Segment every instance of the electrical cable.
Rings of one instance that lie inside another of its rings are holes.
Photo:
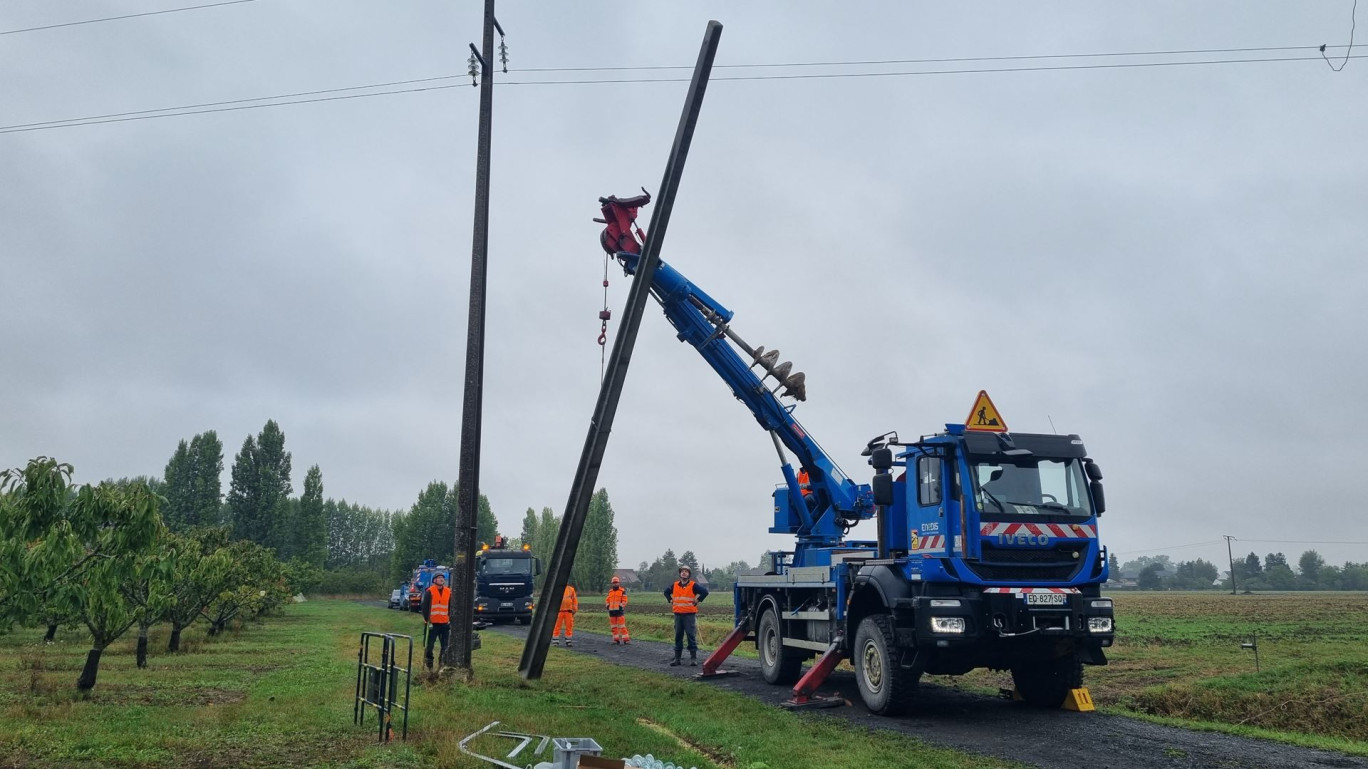
[[[1356,29],[1356,18],[1357,0],[1354,0],[1353,7],[1351,13],[1351,30],[1349,38],[1349,43],[1346,52],[1345,58],[1342,62],[1339,67],[1336,67],[1325,54],[1328,45],[1322,44],[1319,48],[1322,57],[1334,72],[1338,72],[1342,70],[1350,57],[1349,54],[1352,50],[1353,44],[1354,33]]]
[[[222,2],[186,7],[100,18],[4,31],[0,31],[0,35],[5,35],[22,33],[103,22],[195,10],[253,2],[257,0],[226,0]]]
[[[1315,57],[1267,57],[1165,62],[1144,62],[1028,67],[975,68],[947,70],[731,76],[713,77],[711,81],[760,81],[920,76],[1078,70],[1124,69],[1160,67],[1288,62],[1314,60]],[[239,102],[260,101],[288,98],[284,95],[183,106],[88,117],[0,126],[0,134],[188,115],[192,115],[410,93],[459,87],[452,84],[419,88],[390,90],[371,93],[256,104],[243,104]],[[688,78],[616,78],[574,80],[502,81],[500,85],[557,85],[689,82]],[[374,85],[301,92],[307,94],[336,93],[351,90],[386,87],[385,83]],[[457,74],[393,83],[426,82],[459,78]],[[1368,58],[1368,54],[1347,55],[1346,59]],[[201,108],[215,105],[237,105],[206,109]]]

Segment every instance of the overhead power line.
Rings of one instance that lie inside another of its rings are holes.
[[[1234,53],[1262,53],[1280,51],[1317,51],[1323,46],[1277,46],[1273,47],[1253,47],[1113,52],[966,57],[800,62],[731,64],[716,64],[714,69],[786,68],[828,66],[867,66],[1036,60],[1150,56],[1196,55]],[[509,72],[580,72],[613,71],[690,70],[693,65],[645,65],[633,66],[561,67],[515,68]],[[1337,48],[1346,46],[1328,46]]]
[[[0,133],[12,133],[170,117],[384,96],[456,88],[455,84],[396,89],[392,86],[461,78],[453,74],[416,79],[225,101],[201,103],[56,120],[0,126]],[[1277,63],[1317,60],[1318,56],[1270,57],[1050,65],[1038,66],[854,72],[713,76],[712,82],[939,76],[950,75],[1079,70],[1131,69],[1152,67],[1205,66],[1262,63]],[[573,85],[688,82],[687,78],[593,78],[561,80],[506,80],[501,85]],[[1066,54],[1030,57],[1037,59],[1048,59],[1113,55],[1120,56],[1157,55],[1165,52],[1136,52],[1120,54]],[[1317,47],[1282,47],[1273,49],[1206,49],[1212,51],[1313,50]],[[772,66],[848,65],[862,62],[780,63]],[[321,95],[380,88],[392,89],[337,96]],[[980,57],[966,60],[1002,60],[1028,57]],[[1368,54],[1346,56],[1346,58],[1366,58]],[[318,96],[299,100],[298,96]],[[538,71],[563,71],[546,68]],[[769,65],[734,65],[756,67]]]
[[[0,35],[15,34],[112,21],[211,8],[253,2],[257,0],[226,0],[219,2],[194,6],[100,18],[69,22],[12,30],[0,31]]]

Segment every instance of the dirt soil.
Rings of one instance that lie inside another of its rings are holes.
[[[1368,759],[1256,739],[1163,726],[1121,716],[1053,710],[1035,710],[1018,703],[930,683],[923,683],[911,712],[895,719],[873,715],[861,704],[853,673],[839,670],[830,676],[820,693],[839,695],[851,705],[809,712],[846,720],[864,728],[899,732],[933,744],[1050,769],[1127,769],[1220,767],[1230,769],[1305,767],[1368,768]],[[699,651],[699,668],[688,667],[687,650],[684,667],[668,667],[673,655],[672,645],[637,640],[628,646],[613,645],[608,636],[578,632],[573,648],[551,647],[549,654],[587,654],[608,662],[683,677],[699,674],[706,652]],[[778,706],[790,696],[790,688],[766,684],[760,675],[758,660],[733,657],[722,667],[736,674],[698,683],[732,690]],[[499,625],[483,632],[498,632],[525,639],[528,628],[515,625]]]

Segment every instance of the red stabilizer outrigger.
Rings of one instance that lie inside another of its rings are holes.
[[[793,688],[791,698],[780,704],[787,709],[821,708],[838,707],[847,704],[843,697],[835,696],[817,696],[816,691],[834,669],[844,656],[839,650],[843,638],[838,636],[826,651]]]
[[[732,675],[736,671],[721,670],[720,666],[746,637],[749,631],[749,618],[742,620],[717,648],[703,663],[702,670],[695,678],[702,679]]]

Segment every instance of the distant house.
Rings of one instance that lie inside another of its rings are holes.
[[[636,569],[615,569],[614,574],[620,581],[624,587],[629,587],[640,586],[641,582]]]

